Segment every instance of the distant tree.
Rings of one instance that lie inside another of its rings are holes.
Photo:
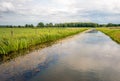
[[[26,24],[25,26],[27,29],[28,25],[28,24]]]
[[[44,27],[45,26],[43,22],[39,22],[41,23],[38,23],[37,27]]]
[[[53,26],[58,27],[97,27],[100,26],[96,23],[90,23],[84,22],[86,23],[77,22],[74,22],[70,23],[62,23],[56,24]]]
[[[53,23],[49,23],[49,27],[53,27]]]
[[[49,27],[54,27],[53,23],[48,23],[44,26]]]
[[[35,26],[32,24],[29,26],[32,28]]]
[[[63,23],[55,23],[57,24],[50,23],[44,24],[43,22],[39,22],[41,23],[38,23],[37,27],[42,27],[40,28],[47,27],[111,27],[115,26],[116,27],[120,26],[120,24],[115,24],[111,23],[105,24],[101,24],[89,22],[77,22]],[[28,28],[32,28],[35,26],[32,24],[26,24],[25,27],[27,28],[30,27]],[[6,27],[15,27],[10,25],[9,25]],[[24,27],[22,26],[15,26],[18,27]]]
[[[11,25],[8,27],[13,28],[13,26]]]
[[[32,24],[26,24],[25,27],[28,28],[33,28],[35,26]]]
[[[114,25],[112,23],[108,23],[107,26],[108,27],[112,27]]]
[[[18,28],[21,28],[20,24],[19,26],[18,24]],[[15,26],[14,25],[14,27],[15,27]]]
[[[106,27],[106,24],[99,24],[98,27]]]

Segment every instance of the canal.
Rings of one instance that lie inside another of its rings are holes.
[[[23,56],[20,56],[14,59],[12,59],[9,61],[0,64],[0,81],[120,81],[120,45],[113,41],[107,36],[101,32],[93,30],[79,34],[60,41],[56,44],[52,44],[54,45],[38,50],[35,50],[30,53]]]

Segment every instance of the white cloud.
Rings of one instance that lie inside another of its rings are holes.
[[[4,20],[6,19],[11,18],[16,18],[15,20],[13,19],[14,22],[18,21],[25,23],[23,22],[29,21],[27,22],[32,22],[32,21],[34,22],[32,23],[41,21],[46,22],[65,22],[72,21],[70,22],[79,21],[83,21],[81,22],[88,21],[96,21],[102,23],[102,21],[107,23],[110,22],[115,22],[120,23],[119,18],[120,20],[120,0],[85,0],[0,0],[0,17],[4,19],[0,19],[0,21],[5,23],[5,21],[9,22],[9,20]],[[13,13],[9,13],[10,12],[15,12]],[[18,19],[15,17],[19,17]],[[5,13],[6,11],[7,13]],[[1,22],[0,24],[2,24]],[[10,16],[12,17],[9,17]]]
[[[12,3],[8,2],[1,2],[0,5],[0,12],[13,11],[15,10],[15,8]]]
[[[93,10],[94,10],[107,11],[105,10],[113,12],[115,8],[116,9],[120,9],[120,4],[119,6],[120,2],[119,0],[108,0],[110,1],[106,0],[76,0],[76,3],[72,4],[71,7],[72,8],[76,8],[81,9],[81,8],[85,10],[90,10],[88,11]]]

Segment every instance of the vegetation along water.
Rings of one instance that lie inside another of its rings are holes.
[[[120,29],[118,28],[112,27],[114,28],[98,28],[98,30],[104,33],[109,36],[115,41],[118,43],[120,43]]]
[[[30,47],[31,46],[44,43],[47,42],[54,41],[65,37],[79,33],[87,29],[88,28],[0,28],[0,54],[7,54],[11,52],[20,50],[21,49],[25,49]]]

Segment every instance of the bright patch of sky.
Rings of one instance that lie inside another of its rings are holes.
[[[3,25],[7,25],[5,24],[11,25],[9,24],[16,25],[32,24],[36,24],[39,22],[46,22],[44,23],[51,22],[55,23],[66,22],[88,22],[105,23],[120,23],[120,0],[0,0],[0,24]]]

